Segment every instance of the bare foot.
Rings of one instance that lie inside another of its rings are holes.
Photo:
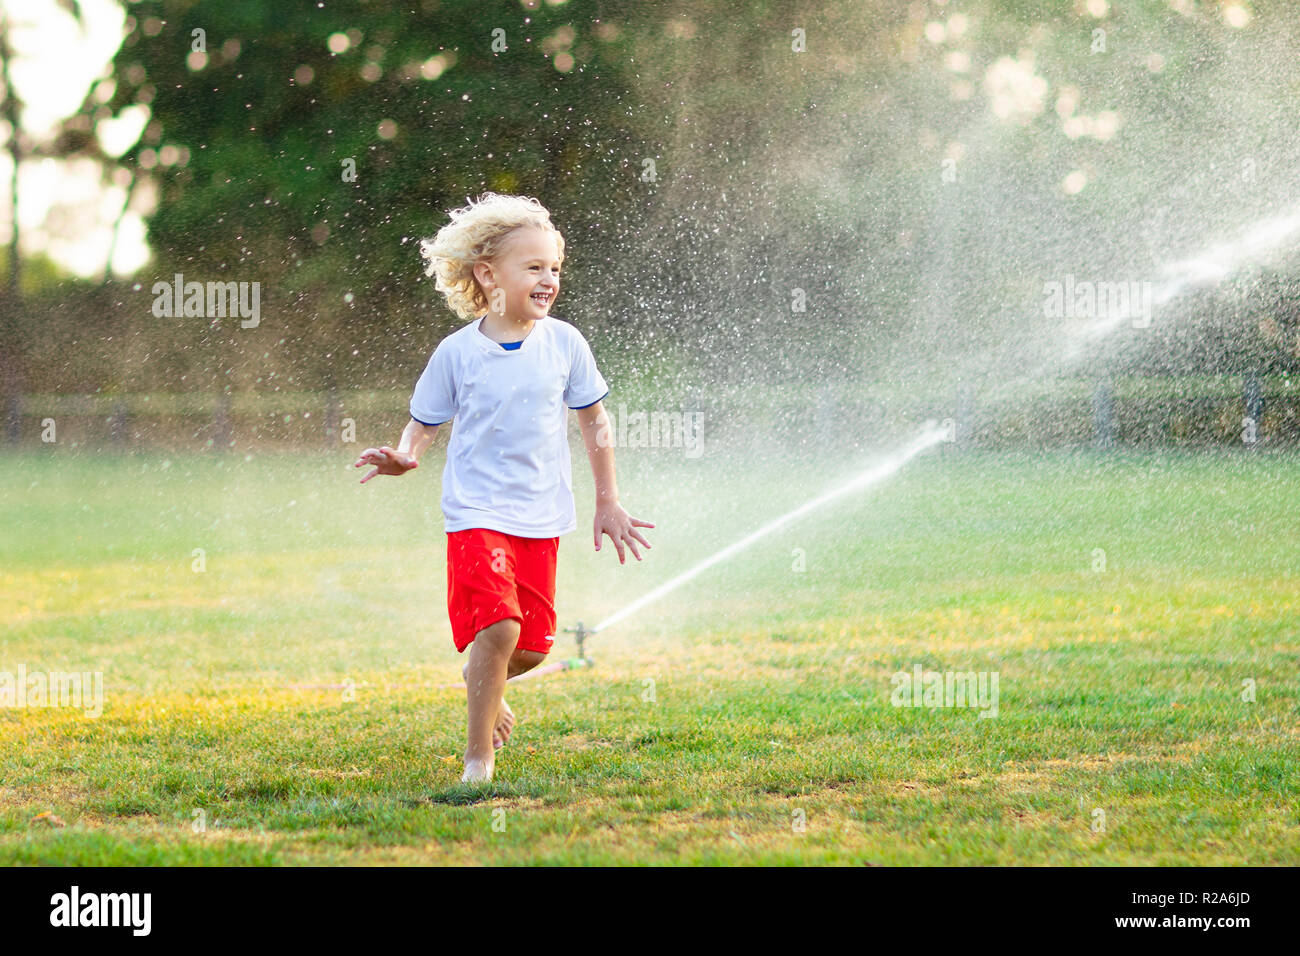
[[[499,749],[504,746],[511,736],[515,720],[515,716],[512,710],[502,697],[501,705],[493,735],[494,749]]]
[[[490,758],[485,760],[474,760],[466,759],[465,768],[461,781],[468,784],[491,783],[494,766],[494,760]]]

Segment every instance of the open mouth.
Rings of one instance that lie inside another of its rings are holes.
[[[529,297],[536,303],[543,306],[548,305],[553,297],[552,294],[546,293],[535,293]]]

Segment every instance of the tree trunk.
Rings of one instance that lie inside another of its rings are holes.
[[[0,405],[5,411],[5,438],[14,443],[20,436],[23,378],[21,341],[22,303],[20,287],[21,263],[19,252],[20,228],[18,214],[18,180],[21,151],[19,132],[20,103],[14,91],[10,74],[11,54],[8,17],[0,10],[0,81],[3,85],[3,98],[0,102],[0,112],[10,128],[8,150],[12,165],[10,192],[11,235],[7,250],[7,268],[5,284],[0,294]]]

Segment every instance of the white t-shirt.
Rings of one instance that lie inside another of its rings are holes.
[[[480,527],[529,538],[553,538],[576,529],[566,408],[588,407],[608,395],[608,387],[581,332],[566,322],[549,316],[537,321],[517,349],[507,349],[481,332],[479,318],[441,340],[416,385],[410,403],[410,417],[429,426],[454,420],[443,477],[442,504],[447,532]]]

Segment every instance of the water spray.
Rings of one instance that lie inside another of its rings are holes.
[[[945,440],[948,431],[931,420],[924,424],[922,433],[905,447],[841,485],[773,520],[738,541],[719,551],[639,598],[591,628],[587,628],[580,621],[575,628],[565,628],[566,632],[575,634],[582,660],[590,664],[585,651],[585,642],[588,637],[604,631],[654,601],[662,597],[714,565],[732,556],[794,520],[849,493],[867,488],[890,477],[921,452]]]
[[[904,448],[840,486],[781,516],[666,582],[589,629],[581,622],[565,631],[576,636],[580,657],[538,670],[546,673],[570,669],[569,665],[592,666],[585,649],[586,639],[605,630],[717,564],[799,517],[849,493],[867,488],[893,475],[924,450],[945,440],[949,434],[930,420],[922,426],[922,433]],[[1221,281],[1237,271],[1247,262],[1260,258],[1300,233],[1300,207],[1285,214],[1256,222],[1234,241],[1218,244],[1195,256],[1172,263],[1163,270],[1166,277],[1153,297],[1155,307],[1164,306],[1189,288]],[[1115,330],[1120,321],[1112,317],[1094,324],[1081,338],[1087,340],[1103,337]],[[1030,373],[1015,380],[1007,386],[1022,383],[1037,376]],[[1072,353],[1078,353],[1083,343],[1077,340],[1067,346]]]
[[[1152,290],[1151,303],[1155,309],[1161,308],[1188,290],[1221,282],[1240,270],[1249,262],[1261,260],[1300,233],[1300,205],[1282,214],[1258,220],[1242,231],[1236,238],[1213,245],[1192,256],[1166,264],[1161,270],[1164,277]],[[1080,356],[1087,344],[1110,334],[1131,316],[1118,309],[1116,314],[1097,319],[1081,332],[1078,338],[1066,345],[1066,359],[1073,360]],[[1016,385],[1023,378],[1006,384]]]

